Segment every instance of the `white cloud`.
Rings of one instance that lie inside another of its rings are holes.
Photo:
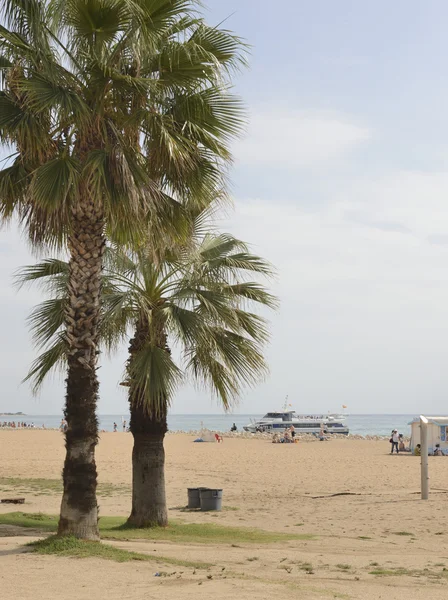
[[[353,182],[349,191],[347,206],[358,209],[358,216],[363,215],[369,219],[382,223],[396,224],[422,238],[434,235],[445,235],[448,231],[448,174],[444,172],[400,171],[383,178],[367,181],[363,180]]]
[[[332,111],[290,111],[278,109],[276,112],[268,110],[255,112],[251,118],[250,128],[247,137],[236,145],[235,150],[236,160],[244,164],[254,164],[267,165],[285,168],[306,167],[341,158],[360,144],[371,138],[371,132],[367,127],[357,124],[347,116]]]
[[[296,201],[271,202],[257,199],[236,201],[236,213],[228,225],[235,233],[253,244],[253,250],[270,259],[278,268],[279,280],[274,289],[281,297],[281,311],[272,319],[273,340],[269,352],[272,377],[262,396],[274,393],[280,397],[288,393],[297,405],[315,406],[323,410],[336,408],[341,403],[348,404],[353,412],[391,412],[446,411],[448,332],[448,178],[445,174],[410,172],[396,173],[379,179],[345,180],[338,196],[311,212],[301,209]],[[253,406],[261,400],[259,391],[254,395]],[[263,408],[269,404],[263,399]]]

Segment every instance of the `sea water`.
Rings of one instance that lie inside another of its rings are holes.
[[[257,420],[264,415],[200,414],[178,415],[170,414],[168,418],[168,426],[170,431],[196,431],[204,427],[211,430],[220,431],[229,431],[234,422],[239,431],[252,420]],[[351,434],[388,436],[394,428],[405,435],[410,433],[410,427],[409,422],[418,415],[389,414],[355,415],[347,415],[347,423]],[[58,428],[61,422],[62,415],[41,415],[7,416],[0,415],[0,422],[9,421],[23,421],[29,424],[34,423],[35,427]],[[98,415],[100,430],[113,431],[114,423],[116,423],[119,431],[123,429],[123,419],[129,424],[129,415]]]

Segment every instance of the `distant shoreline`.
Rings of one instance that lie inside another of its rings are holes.
[[[27,414],[22,412],[16,412],[14,413],[10,412],[6,412],[4,413],[0,413],[0,417],[5,416],[27,416]]]

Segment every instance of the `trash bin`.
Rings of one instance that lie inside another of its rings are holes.
[[[223,489],[203,489],[203,488],[199,490],[201,511],[210,511],[214,510],[216,511],[220,511],[222,507],[222,499]]]
[[[203,489],[205,490],[209,488],[187,488],[188,496],[188,508],[191,509],[200,508],[200,490]]]

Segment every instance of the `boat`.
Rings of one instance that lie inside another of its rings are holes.
[[[264,432],[279,432],[294,425],[295,433],[319,434],[322,428],[325,434],[340,434],[349,435],[349,429],[346,423],[346,415],[332,413],[316,415],[299,414],[292,410],[285,410],[278,412],[268,412],[262,419],[253,420],[247,425],[242,428],[249,433]]]

